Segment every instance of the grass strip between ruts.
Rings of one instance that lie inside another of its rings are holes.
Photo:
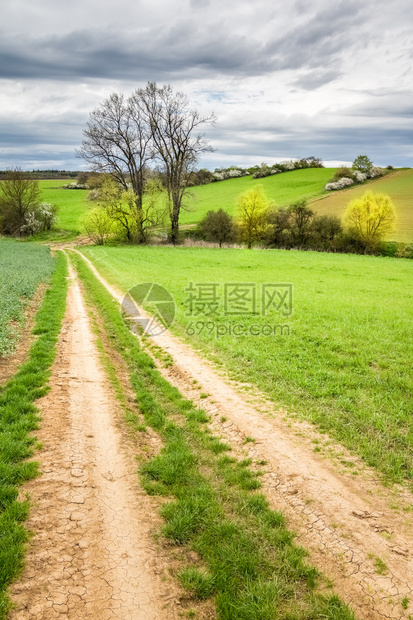
[[[146,423],[161,435],[164,446],[159,454],[140,467],[142,484],[148,493],[165,495],[173,499],[162,507],[161,513],[165,521],[162,534],[174,543],[196,551],[201,562],[184,565],[178,576],[183,586],[197,599],[215,598],[218,618],[244,620],[296,620],[313,619],[350,620],[355,616],[331,590],[315,569],[305,562],[306,552],[294,544],[293,535],[286,528],[282,514],[271,510],[265,497],[256,491],[260,487],[259,473],[251,468],[249,460],[240,461],[229,456],[230,447],[212,435],[206,426],[207,416],[161,376],[152,359],[141,347],[139,342],[126,325],[118,305],[79,255],[72,253],[71,257],[85,286],[88,301],[99,311],[109,344],[119,351],[128,365],[131,383],[136,395],[136,401]],[[323,594],[316,586],[323,580]]]
[[[25,481],[35,477],[38,472],[38,463],[26,460],[32,456],[36,446],[36,438],[30,433],[38,428],[40,416],[34,402],[48,391],[47,384],[56,352],[56,345],[61,328],[66,304],[67,280],[67,260],[64,254],[59,252],[50,286],[46,292],[41,307],[36,316],[34,332],[37,337],[30,350],[28,359],[9,382],[0,388],[0,619],[6,618],[11,606],[7,591],[7,587],[18,575],[22,568],[25,548],[29,535],[23,525],[29,510],[29,500],[18,501],[18,487]]]

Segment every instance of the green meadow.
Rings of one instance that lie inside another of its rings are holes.
[[[58,206],[58,222],[56,228],[77,233],[81,232],[81,219],[93,203],[87,200],[88,190],[67,190],[62,188],[62,185],[69,183],[71,181],[52,180],[38,181],[42,194],[42,201]]]
[[[217,210],[221,208],[232,215],[236,215],[237,205],[237,196],[257,184],[262,184],[267,197],[279,207],[287,205],[301,199],[311,199],[324,193],[324,187],[334,174],[335,169],[327,168],[316,168],[291,171],[271,176],[261,179],[254,179],[250,176],[237,179],[231,179],[189,189],[190,193],[186,200],[186,208],[182,214],[181,224],[196,224],[211,210]]]
[[[268,197],[279,206],[285,205],[303,198],[310,199],[323,193],[325,185],[334,173],[334,169],[308,169],[283,173],[255,181],[251,176],[238,179],[231,179],[203,186],[194,187],[189,190],[181,216],[181,225],[188,225],[195,224],[201,220],[209,210],[217,210],[221,208],[235,216],[238,195],[258,183],[262,184]],[[58,206],[58,221],[57,228],[77,233],[81,231],[81,221],[84,214],[96,204],[87,200],[88,190],[66,190],[61,187],[67,181],[39,181],[42,192],[42,200]]]
[[[277,404],[326,431],[393,480],[413,479],[413,424],[412,413],[413,373],[413,295],[412,286],[413,266],[411,261],[378,257],[289,251],[151,247],[89,247],[84,250],[105,278],[125,291],[142,282],[155,282],[167,288],[176,300],[177,314],[171,329],[218,364],[223,365],[234,379],[256,385]],[[235,306],[225,306],[225,283],[233,286],[238,283],[255,287],[256,297],[255,315],[240,302],[237,308],[250,313],[230,314]],[[262,284],[292,284],[292,315],[286,307],[269,306],[263,317]],[[215,307],[193,303],[192,316],[189,300],[198,294],[189,291],[191,281],[193,290],[200,284],[216,284]]]

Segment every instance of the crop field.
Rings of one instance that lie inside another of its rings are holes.
[[[214,250],[199,248],[112,247],[89,247],[83,252],[92,260],[103,276],[126,291],[143,282],[156,282],[172,293],[178,312],[171,329],[217,363],[223,365],[234,379],[256,385],[275,402],[327,431],[393,480],[413,479],[413,423],[411,413],[411,395],[413,391],[413,346],[411,338],[413,322],[412,262],[398,259],[285,251]]]
[[[54,261],[51,256],[48,248],[33,244],[22,243],[10,240],[0,239],[0,271],[1,275],[0,288],[0,357],[11,351],[16,340],[19,328],[24,318],[24,308],[35,293],[39,284],[50,279],[54,266]]]
[[[340,216],[344,213],[346,207],[350,200],[360,196],[368,189],[376,193],[384,193],[389,195],[392,199],[395,205],[398,219],[396,226],[396,232],[390,235],[392,240],[408,243],[413,242],[413,169],[403,170],[373,182],[367,186],[363,185],[350,189],[331,194],[320,200],[313,202],[312,206],[320,215],[333,214]]]

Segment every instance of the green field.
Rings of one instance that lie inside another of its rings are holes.
[[[398,220],[396,226],[396,232],[390,235],[391,239],[396,241],[408,243],[413,242],[413,169],[406,169],[373,182],[366,187],[365,185],[331,194],[323,199],[312,203],[312,207],[321,215],[330,214],[334,214],[342,216],[350,200],[360,196],[368,189],[376,193],[384,193],[389,195],[392,199],[396,208]]]
[[[39,186],[42,193],[42,201],[58,206],[58,219],[57,228],[77,233],[81,231],[81,219],[84,214],[90,207],[92,203],[87,200],[88,190],[68,190],[62,189],[62,185],[67,184],[69,181],[52,180],[47,181],[39,181]]]
[[[257,183],[261,183],[268,197],[279,206],[304,198],[310,199],[323,193],[324,186],[334,173],[334,169],[310,169],[289,172],[254,181],[251,176],[238,179],[233,179],[198,187],[191,188],[189,194],[186,198],[186,204],[181,216],[181,225],[194,224],[201,220],[209,210],[216,210],[222,208],[232,214],[236,213],[237,196]],[[58,206],[58,228],[78,233],[81,229],[81,220],[85,212],[95,204],[87,200],[88,190],[62,190],[63,181],[39,181],[42,192],[42,200]]]
[[[236,215],[237,201],[238,195],[257,184],[261,184],[268,198],[275,202],[278,207],[287,205],[301,199],[311,199],[324,193],[324,187],[334,174],[335,169],[323,168],[316,169],[306,169],[287,172],[260,179],[254,179],[250,176],[237,179],[231,179],[190,189],[191,195],[187,200],[187,210],[182,213],[181,224],[194,224],[201,220],[209,210],[217,210],[221,208],[232,215]]]
[[[24,319],[24,308],[35,293],[40,282],[49,280],[54,267],[54,261],[51,256],[48,248],[33,244],[28,244],[0,238],[0,271],[1,275],[0,288],[0,357],[5,355],[13,349],[21,325]]]
[[[394,480],[413,479],[413,421],[411,413],[413,386],[413,297],[412,286],[413,266],[411,262],[388,258],[287,251],[216,250],[199,248],[133,247],[88,247],[85,253],[111,283],[118,284],[125,291],[142,282],[155,282],[164,286],[173,294],[177,307],[177,317],[172,329],[212,359],[226,367],[233,378],[256,385],[277,403],[318,425]],[[224,283],[251,283],[257,285],[258,301],[255,315],[227,316],[222,308]],[[260,289],[263,283],[293,283],[293,315],[285,316],[276,311],[261,317]],[[205,316],[202,312],[189,317],[187,286],[191,283],[218,283],[219,306],[218,314]],[[271,335],[250,333],[253,325],[288,326],[291,334],[281,333],[278,328]],[[243,335],[217,335],[217,331],[239,324],[246,326]]]

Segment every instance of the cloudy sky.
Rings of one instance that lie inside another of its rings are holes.
[[[409,0],[311,0],[168,0],[71,0],[63,3],[55,0],[9,0],[2,5],[0,25],[0,169],[18,166],[24,169],[40,168],[81,169],[85,164],[75,156],[90,111],[113,91],[128,93],[152,80],[186,92],[197,109],[217,115],[217,126],[206,132],[216,150],[199,163],[212,169],[226,165],[244,165],[314,155],[328,162],[351,161],[359,154],[367,154],[377,165],[413,166],[413,3]]]

